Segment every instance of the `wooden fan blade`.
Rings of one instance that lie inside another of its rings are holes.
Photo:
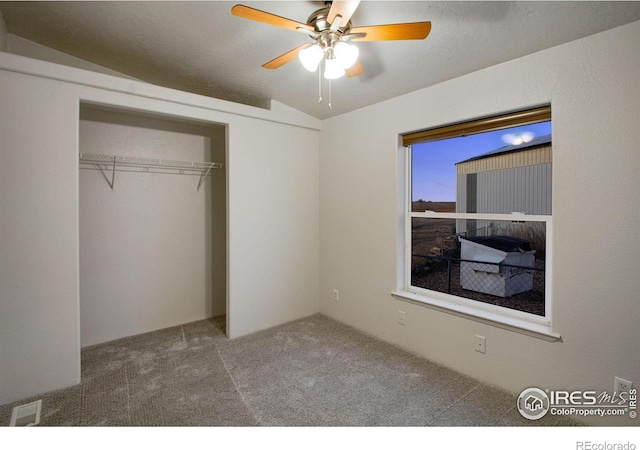
[[[291,61],[297,57],[299,52],[303,49],[309,47],[312,43],[306,43],[266,63],[261,67],[271,69],[276,69]]]
[[[425,39],[429,34],[431,30],[431,22],[414,22],[416,23],[393,24],[358,27],[352,28],[349,34],[357,34],[364,33],[365,36],[354,37],[352,41],[375,41],[398,40],[406,40]]]
[[[361,75],[365,71],[364,67],[359,63],[361,62],[356,61],[351,67],[345,70],[347,77],[351,78],[357,76]]]
[[[331,5],[329,13],[327,17],[327,21],[332,25],[337,15],[342,17],[340,21],[340,26],[346,26],[359,4],[361,0],[334,0]]]
[[[231,13],[236,16],[272,25],[291,30],[296,31],[300,28],[312,31],[315,30],[311,26],[289,19],[285,18],[269,13],[242,5],[236,5],[231,9]]]

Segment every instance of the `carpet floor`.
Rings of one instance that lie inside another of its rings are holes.
[[[144,334],[82,349],[82,382],[78,385],[0,407],[0,426],[9,426],[13,406],[42,399],[41,426],[436,426],[573,426],[581,424],[568,419],[549,415],[540,420],[530,421],[522,417],[516,409],[516,396],[479,382],[321,315],[316,315],[229,341],[224,335],[224,318],[215,318]]]

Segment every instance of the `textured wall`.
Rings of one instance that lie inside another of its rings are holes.
[[[56,82],[0,71],[0,84],[3,88],[0,106],[0,212],[0,398],[0,404],[48,390],[64,387],[79,382],[80,373],[78,313],[78,270],[77,159],[75,142],[77,134],[77,99],[72,88]],[[0,54],[0,58],[12,55]]]
[[[638,86],[640,23],[635,23],[455,79],[323,122],[321,157],[321,312],[467,374],[517,393],[530,386],[554,389],[612,390],[615,375],[639,382],[640,362],[637,357],[640,338],[637,269],[640,265],[637,232],[640,227],[640,190],[637,178],[640,168],[637,148],[640,137],[640,90]],[[396,300],[390,294],[397,286],[397,256],[403,244],[398,237],[398,205],[402,200],[396,183],[403,169],[397,157],[398,134],[549,103],[553,112],[553,330],[563,337],[553,343],[431,309],[423,305]],[[486,336],[486,355],[474,351],[475,334]],[[398,310],[406,311],[406,326],[397,325]],[[603,424],[628,423],[628,419],[601,419]],[[331,300],[333,289],[340,289],[340,302]]]

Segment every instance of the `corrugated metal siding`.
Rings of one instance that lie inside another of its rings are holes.
[[[458,174],[456,178],[457,178],[456,192],[456,213],[466,213],[467,197],[466,181],[467,179],[466,174]]]
[[[477,173],[476,192],[477,202],[475,212],[483,213],[508,214],[512,212],[523,212],[530,215],[552,215],[552,163],[533,165]],[[467,209],[469,200],[467,193],[467,174],[458,174],[457,179],[457,191],[456,212],[472,212]],[[457,220],[457,233],[468,231],[472,225],[462,220]],[[478,221],[472,226],[477,229],[487,226],[490,222]]]
[[[466,175],[466,181],[467,201],[466,212],[473,213],[477,213],[478,197],[478,173],[471,173]]]
[[[478,173],[477,192],[477,212],[494,213],[500,214],[505,213],[510,213],[515,211],[533,215],[534,214],[551,215],[551,163],[542,164]]]
[[[548,163],[552,163],[552,146],[545,146],[524,151],[520,151],[504,154],[498,154],[498,155],[457,164],[456,168],[458,174],[478,173],[482,172],[513,168]]]
[[[457,174],[456,199],[456,213],[462,213],[466,212],[467,200],[467,194],[466,185],[467,179],[466,174]],[[456,232],[459,233],[468,231],[467,221],[458,219],[456,222]]]

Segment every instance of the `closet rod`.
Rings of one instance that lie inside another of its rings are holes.
[[[189,174],[200,175],[200,179],[197,188],[198,191],[205,177],[210,173],[211,169],[223,168],[223,164],[212,162],[206,162],[184,161],[160,159],[146,158],[134,156],[114,155],[79,153],[79,162],[82,164],[89,164],[94,165],[101,171],[112,190],[114,185],[116,166],[133,167],[148,169],[175,170],[182,174]],[[111,181],[104,172],[111,168]]]

